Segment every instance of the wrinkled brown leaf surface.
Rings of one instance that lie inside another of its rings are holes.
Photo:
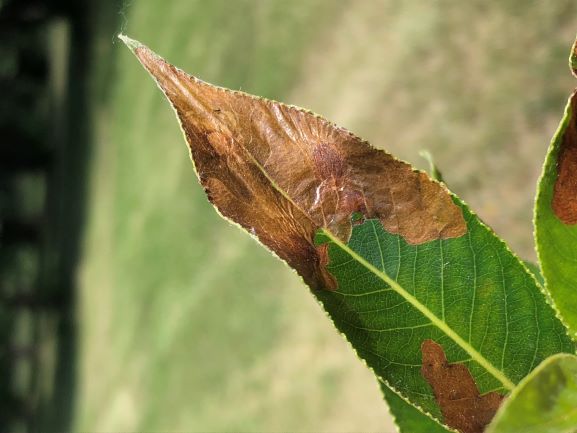
[[[564,224],[577,224],[577,94],[575,93],[571,96],[570,105],[570,115],[569,122],[563,134],[562,141],[560,147],[557,166],[558,174],[554,187],[552,206],[555,214]]]
[[[494,416],[504,397],[494,392],[480,395],[475,382],[466,366],[462,364],[452,364],[448,362],[442,347],[437,343],[431,340],[425,340],[422,344],[422,374],[432,388],[437,402],[441,410],[445,424],[464,433],[482,433]]]
[[[387,231],[402,235],[410,244],[419,244],[436,239],[458,237],[466,233],[466,225],[461,211],[444,187],[385,152],[376,149],[352,134],[305,110],[210,85],[170,65],[146,47],[127,39],[128,44],[144,66],[153,76],[173,106],[181,122],[199,178],[210,200],[224,216],[240,224],[294,268],[312,288],[330,288],[336,285],[320,264],[327,252],[317,250],[313,242],[315,231],[324,226],[346,242],[350,233],[350,217],[352,212],[359,211],[369,218],[379,218]]]

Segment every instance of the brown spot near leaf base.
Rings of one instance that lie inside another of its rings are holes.
[[[351,214],[358,211],[370,218],[379,218],[386,231],[401,235],[408,243],[419,244],[437,239],[460,237],[466,233],[467,227],[461,211],[445,187],[383,151],[374,148],[349,132],[307,111],[268,100],[210,85],[169,64],[146,47],[125,38],[130,47],[155,80],[175,109],[185,135],[198,176],[210,200],[224,216],[240,224],[297,271],[312,288],[326,288],[332,285],[322,264],[324,259],[315,246],[313,240],[317,229],[326,228],[345,242],[351,233]]]
[[[494,416],[504,397],[494,392],[480,395],[475,382],[466,366],[462,364],[452,364],[448,362],[442,347],[432,340],[425,340],[421,345],[422,357],[422,374],[433,389],[434,394],[443,416],[445,424],[464,433],[482,433]]]
[[[571,96],[570,107],[570,117],[567,125],[562,137],[557,164],[558,177],[554,185],[552,207],[555,214],[564,224],[577,224],[577,97],[575,93]]]

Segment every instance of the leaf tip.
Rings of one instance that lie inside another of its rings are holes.
[[[159,56],[144,44],[136,40],[131,38],[121,32],[118,37],[131,51],[136,57],[142,65],[155,79],[164,90],[164,86],[160,82],[164,75],[170,75],[164,66],[167,65],[166,61]]]
[[[118,37],[133,53],[138,48],[144,47],[143,46],[143,44],[142,44],[138,41],[131,38],[124,34],[120,33],[119,35],[118,33]]]

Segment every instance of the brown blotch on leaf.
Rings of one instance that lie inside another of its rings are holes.
[[[480,395],[475,382],[466,366],[462,364],[452,364],[448,362],[442,347],[432,340],[425,340],[421,345],[422,357],[422,374],[432,388],[437,402],[441,410],[445,424],[463,433],[482,433],[494,416],[504,397],[494,392]]]
[[[330,261],[328,252],[329,244],[323,244],[316,247],[319,259],[319,265],[321,269],[321,273],[324,281],[324,288],[328,290],[337,290],[338,284],[334,277],[326,268]]]
[[[369,218],[379,218],[387,232],[401,235],[410,245],[465,235],[467,228],[461,210],[444,187],[383,151],[372,148],[368,143],[322,118],[304,110],[210,85],[169,64],[146,47],[126,38],[127,44],[154,78],[175,109],[185,135],[198,176],[210,200],[224,216],[240,224],[297,271],[312,288],[325,288],[331,284],[323,265],[323,258],[313,241],[315,232],[322,226],[346,242],[351,233],[351,213],[359,211]]]
[[[570,117],[562,136],[557,163],[557,169],[558,175],[554,187],[552,205],[553,210],[556,216],[564,223],[570,225],[577,224],[577,97],[575,92],[571,97],[570,102]]]

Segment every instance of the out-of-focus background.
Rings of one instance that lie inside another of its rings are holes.
[[[423,169],[427,164],[417,155],[422,148],[431,151],[450,188],[466,200],[523,258],[534,260],[531,222],[533,193],[544,155],[574,84],[565,61],[577,30],[577,4],[574,0],[424,1],[413,0],[139,0],[0,0],[0,432],[127,431],[231,432],[315,431],[319,432],[394,431],[374,378],[331,325],[298,276],[246,235],[217,216],[198,185],[173,112],[131,53],[114,36],[121,30],[147,44],[176,65],[212,83],[307,107]]]

